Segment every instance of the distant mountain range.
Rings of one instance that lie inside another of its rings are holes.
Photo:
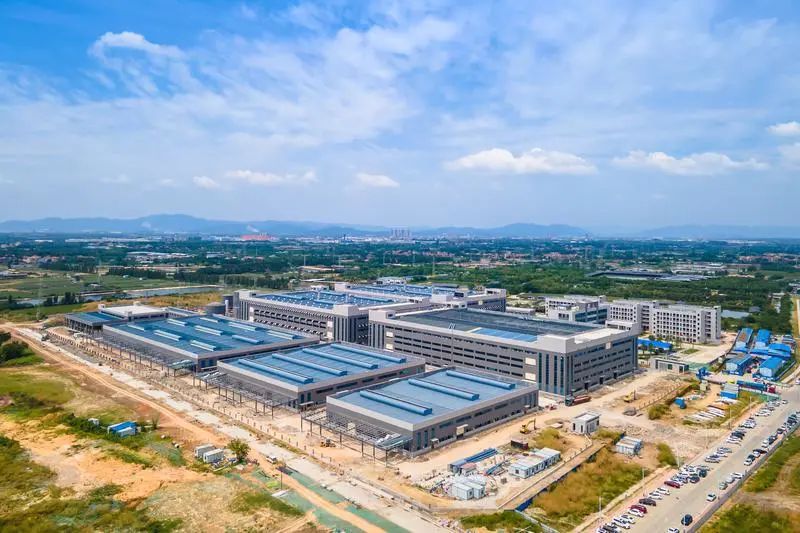
[[[281,237],[339,237],[343,235],[356,236],[388,236],[392,228],[378,226],[348,225],[300,221],[235,221],[211,220],[184,215],[152,215],[133,219],[89,218],[49,218],[26,221],[14,220],[0,222],[0,233],[91,234],[190,234],[213,235],[236,235],[263,233]],[[528,237],[535,238],[584,236],[588,233],[580,228],[564,225],[513,224],[494,228],[451,227],[431,228],[411,228],[414,236],[468,236],[489,238],[496,237]]]
[[[131,219],[96,218],[47,218],[27,221],[15,220],[0,222],[0,233],[85,234],[183,234],[210,235],[239,235],[257,233],[265,233],[280,237],[293,237],[388,236],[392,228],[382,226],[352,225],[302,221],[237,221],[211,220],[185,215],[154,215]],[[571,238],[591,236],[633,238],[692,239],[762,239],[775,238],[800,239],[800,226],[689,225],[671,226],[641,230],[630,230],[622,228],[588,229],[562,224],[542,225],[530,223],[515,223],[498,227],[484,228],[461,226],[433,227],[411,227],[411,233],[417,237],[531,238]]]

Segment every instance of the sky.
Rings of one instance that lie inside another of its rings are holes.
[[[800,5],[794,0],[705,1],[479,1],[395,0],[310,2],[207,0],[73,0],[29,1],[0,1],[0,219],[95,216],[127,218],[160,213],[181,213],[228,220],[306,220],[394,226],[447,225],[494,226],[518,222],[637,228],[684,224],[797,225],[800,171]]]

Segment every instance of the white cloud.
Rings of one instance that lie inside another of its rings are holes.
[[[253,185],[269,187],[278,186],[288,186],[297,185],[304,186],[317,182],[316,174],[311,170],[299,175],[291,174],[278,174],[248,170],[234,170],[226,173],[225,178],[230,180],[241,181]]]
[[[767,164],[751,158],[746,160],[737,161],[724,154],[712,152],[699,153],[680,158],[674,157],[662,152],[631,151],[626,157],[614,157],[613,161],[617,166],[632,168],[652,168],[668,174],[683,175],[713,175],[736,171],[751,170],[762,170],[768,168]]]
[[[177,181],[171,178],[166,178],[164,179],[158,180],[157,185],[161,187],[165,187],[169,188],[178,186]]]
[[[217,189],[221,189],[222,187],[218,182],[211,178],[206,176],[194,176],[192,179],[195,185],[203,189],[213,190]]]
[[[789,121],[791,122],[780,123],[769,126],[768,130],[772,133],[779,136],[796,136],[800,135],[800,122],[794,121]]]
[[[106,49],[113,48],[129,49],[141,51],[154,56],[160,56],[178,59],[183,57],[183,53],[178,47],[167,45],[162,45],[150,42],[142,35],[134,32],[124,31],[119,33],[107,32],[95,41],[90,49],[93,54],[102,58]]]
[[[365,187],[378,188],[396,188],[400,186],[398,182],[392,178],[386,175],[364,173],[360,173],[356,174],[356,180],[358,184]]]
[[[516,156],[507,150],[499,148],[493,148],[465,156],[445,164],[446,168],[450,170],[481,170],[495,172],[509,172],[517,174],[588,174],[596,171],[596,167],[586,160],[576,155],[564,152],[552,151],[536,148]]]
[[[245,3],[239,4],[239,14],[244,18],[248,20],[255,20],[258,16],[258,15],[255,9]]]
[[[791,167],[800,167],[800,142],[794,144],[781,146],[778,149],[781,154],[784,163]]]

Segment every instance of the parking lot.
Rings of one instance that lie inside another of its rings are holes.
[[[779,446],[782,439],[797,427],[797,417],[792,415],[800,409],[800,388],[795,387],[784,393],[783,400],[772,402],[751,413],[751,417],[735,427],[724,437],[711,445],[707,451],[688,464],[683,466],[672,476],[666,476],[657,484],[646,487],[644,497],[648,500],[635,503],[636,507],[607,517],[606,526],[597,530],[609,533],[623,531],[665,531],[672,532],[695,529],[700,519],[706,519],[709,512],[718,507],[722,500],[739,488],[744,481],[765,459],[765,454]],[[794,423],[786,423],[790,416]],[[687,519],[682,523],[687,514],[692,520]]]

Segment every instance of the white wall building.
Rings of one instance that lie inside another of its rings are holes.
[[[565,320],[575,322],[604,323],[607,317],[608,305],[604,296],[564,295],[566,296],[549,296],[545,298],[545,303],[547,318],[559,320]]]
[[[719,306],[710,307],[680,304],[664,304],[656,301],[634,300],[618,300],[610,303],[608,311],[607,326],[622,329],[635,329],[666,338],[675,338],[685,342],[707,344],[718,344],[721,340],[721,310]]]

